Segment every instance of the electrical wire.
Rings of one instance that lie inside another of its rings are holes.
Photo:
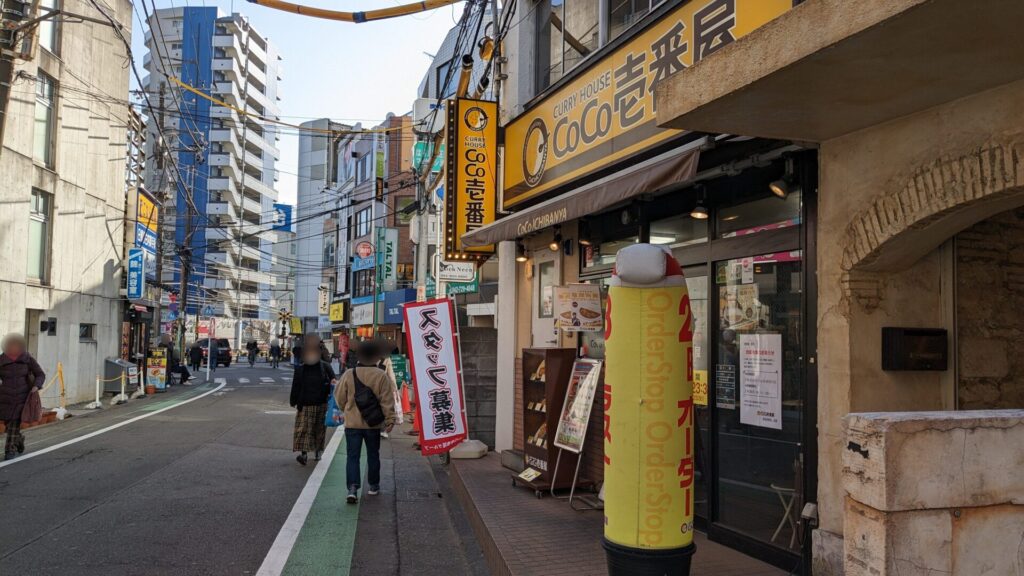
[[[454,4],[462,0],[424,0],[410,4],[361,12],[349,12],[330,10],[300,5],[280,0],[247,0],[251,3],[278,10],[312,17],[354,23],[362,23],[404,16],[419,13]]]

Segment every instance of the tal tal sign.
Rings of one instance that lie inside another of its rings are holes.
[[[447,282],[472,282],[476,276],[476,266],[475,262],[469,261],[452,261],[440,260],[438,274],[439,280]]]

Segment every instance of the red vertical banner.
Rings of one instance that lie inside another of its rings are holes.
[[[459,362],[459,343],[455,328],[455,313],[452,299],[443,298],[420,303],[407,303],[403,308],[403,313],[407,345],[416,395],[416,421],[420,423],[420,434],[419,441],[423,455],[446,453],[467,438],[467,429],[462,394],[461,369]]]

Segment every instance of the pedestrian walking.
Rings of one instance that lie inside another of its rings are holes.
[[[258,355],[258,346],[255,340],[250,340],[246,345],[247,355],[249,364],[251,368],[254,367],[257,355]]]
[[[382,369],[387,375],[393,389],[392,393],[395,405],[394,408],[396,416],[395,424],[404,424],[404,416],[400,404],[400,397],[398,389],[397,380],[391,356],[399,353],[398,348],[388,341],[382,340],[378,342],[379,351],[382,351],[381,358],[378,363],[378,368]],[[385,438],[389,438],[389,432],[384,431],[381,435]],[[388,350],[392,351],[389,353],[383,352]]]
[[[338,405],[344,412],[347,455],[346,482],[348,489],[347,502],[356,503],[361,485],[360,463],[362,448],[365,442],[367,453],[367,469],[368,495],[378,495],[380,488],[380,452],[381,432],[391,432],[395,422],[393,386],[386,373],[376,366],[380,359],[380,347],[373,342],[365,341],[359,343],[356,352],[358,363],[357,367],[345,373],[336,387],[335,398]]]
[[[219,346],[217,338],[209,338],[208,358],[209,358],[208,362],[209,368],[211,373],[216,372],[219,358]]]
[[[279,341],[275,339],[271,343],[269,350],[270,360],[272,368],[276,369],[278,368],[282,352],[282,349]]]
[[[297,368],[301,365],[302,359],[302,347],[300,342],[296,341],[292,349],[292,363],[293,367]]]
[[[201,368],[203,360],[203,350],[197,341],[190,347],[188,355],[190,364],[193,371],[199,371]]]
[[[325,420],[331,385],[336,383],[336,377],[329,364],[322,361],[319,349],[320,338],[314,335],[306,335],[301,353],[302,363],[294,372],[289,405],[297,409],[293,435],[293,451],[301,452],[296,459],[301,465],[306,466],[309,452],[315,452],[315,460],[319,460],[324,449],[326,430]]]
[[[37,393],[45,381],[45,374],[35,359],[28,353],[25,338],[19,334],[12,333],[6,336],[0,345],[0,412],[0,420],[4,421],[6,432],[4,459],[10,460],[25,452],[24,438],[21,432],[21,419],[23,410],[31,394]]]
[[[165,348],[166,352],[166,360],[169,372],[172,374],[179,374],[179,383],[187,384],[193,377],[188,369],[177,355],[171,338],[169,334],[163,334],[160,339],[159,347]]]

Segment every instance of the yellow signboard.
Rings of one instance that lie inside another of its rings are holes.
[[[445,233],[445,258],[451,260],[485,259],[495,251],[493,245],[478,247],[463,246],[461,235],[493,222],[496,218],[497,204],[497,131],[498,118],[496,102],[473,100],[461,98],[448,102],[446,175],[447,179],[445,198],[446,208],[444,229]]]
[[[137,219],[138,223],[155,232],[158,232],[158,208],[153,200],[143,193],[138,193],[138,206]]]
[[[345,306],[344,302],[337,302],[330,304],[329,312],[329,320],[332,322],[344,322],[344,314]]]
[[[297,317],[292,317],[290,320],[290,333],[293,335],[299,335],[303,334],[302,319]]]
[[[507,209],[544,194],[577,178],[654,147],[682,134],[679,130],[659,129],[656,125],[654,89],[659,82],[709,56],[715,51],[770,21],[791,8],[795,0],[692,0],[667,13],[627,42],[593,63],[575,78],[555,90],[505,127],[505,147],[503,208]]]

